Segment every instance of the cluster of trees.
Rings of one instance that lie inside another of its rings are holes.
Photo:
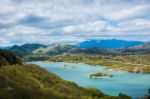
[[[0,66],[3,66],[17,64],[21,64],[21,60],[16,56],[14,52],[12,52],[4,50],[0,50]]]

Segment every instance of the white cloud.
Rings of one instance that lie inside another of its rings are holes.
[[[110,28],[114,28],[112,26],[108,24],[104,21],[100,20],[92,22],[76,25],[68,26],[63,27],[63,31],[69,33],[76,32],[91,33],[99,33],[104,31],[108,31]]]
[[[140,35],[138,34],[142,35],[147,34],[148,35],[149,34],[150,36],[150,31],[149,33],[150,29],[150,20],[144,19],[133,19],[135,20],[131,20],[120,23],[117,28],[118,28],[118,32],[120,32],[126,34],[131,34],[131,35],[133,34]]]
[[[148,13],[150,10],[150,5],[139,5],[135,6],[132,6],[123,8],[121,9],[117,9],[119,10],[112,13],[109,15],[108,16],[109,18],[117,20],[121,20],[125,19],[134,18],[140,17],[148,15]]]
[[[112,35],[117,38],[120,37],[121,39],[124,38],[116,35],[130,35],[130,36],[123,36],[127,39],[130,39],[131,36],[132,35],[135,35],[134,39],[136,39],[136,35],[146,35],[150,35],[150,13],[149,15],[150,7],[150,1],[148,0],[110,0],[111,1],[105,0],[0,0],[0,5],[1,9],[0,12],[0,41],[10,44],[19,44],[29,42],[34,42],[49,43],[54,42],[57,40],[64,42],[70,42],[70,43],[83,41],[84,40],[92,39],[111,38]],[[150,37],[147,36],[146,40],[149,41]],[[137,36],[137,40],[140,38]],[[78,39],[80,41],[75,41]]]

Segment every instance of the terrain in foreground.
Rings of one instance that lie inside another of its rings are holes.
[[[63,80],[59,77],[54,74],[49,72],[42,68],[36,65],[23,65],[18,59],[13,53],[9,53],[9,54],[5,51],[0,50],[1,63],[0,68],[0,98],[3,99],[101,99],[99,98],[108,99],[130,99],[130,97],[122,94],[119,94],[119,96],[108,96],[96,89],[92,88],[87,89],[80,87],[74,83]],[[12,56],[14,60],[18,60],[14,63],[11,63],[12,59]]]

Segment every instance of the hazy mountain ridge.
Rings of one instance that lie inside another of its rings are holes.
[[[150,43],[149,42],[147,43],[142,44],[144,45],[132,46],[134,47],[124,48],[120,49],[121,53],[130,54],[141,54],[150,53]]]
[[[56,55],[60,54],[67,53],[71,50],[75,49],[77,47],[75,46],[61,43],[54,43],[50,45],[45,48],[40,48],[33,51],[33,54],[41,54],[52,55]]]

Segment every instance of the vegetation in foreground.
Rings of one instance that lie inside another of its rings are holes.
[[[0,70],[0,99],[101,99],[99,98],[106,99],[131,99],[128,96],[121,94],[118,96],[110,96],[106,95],[98,90],[92,88],[86,89],[80,87],[74,83],[62,80],[62,79],[55,75],[51,73],[50,73],[43,69],[35,65],[12,65],[14,66],[1,67]]]
[[[87,64],[96,65],[106,66],[107,69],[110,69],[119,70],[131,72],[138,73],[150,73],[150,54],[134,55],[119,55],[115,56],[111,55],[110,56],[98,55],[79,55],[68,54],[64,55],[51,57],[50,56],[49,61],[57,61],[74,62],[83,62]]]
[[[95,72],[97,73],[90,74],[90,78],[110,78],[114,76],[112,75],[99,72]]]
[[[132,98],[123,94],[119,94],[118,96],[110,96],[106,95],[98,90],[93,88],[89,88],[87,89],[80,87],[77,85],[75,83],[63,80],[59,77],[54,74],[49,72],[42,68],[36,65],[25,65],[20,63],[20,60],[19,62],[11,63],[11,61],[8,61],[10,56],[9,57],[9,52],[2,52],[6,55],[4,56],[0,55],[1,59],[5,59],[3,60],[1,60],[0,71],[0,99],[130,99]],[[15,55],[13,53],[11,57],[15,57]],[[16,59],[17,60],[18,60],[17,56]],[[6,63],[8,64],[10,65],[6,65]]]

